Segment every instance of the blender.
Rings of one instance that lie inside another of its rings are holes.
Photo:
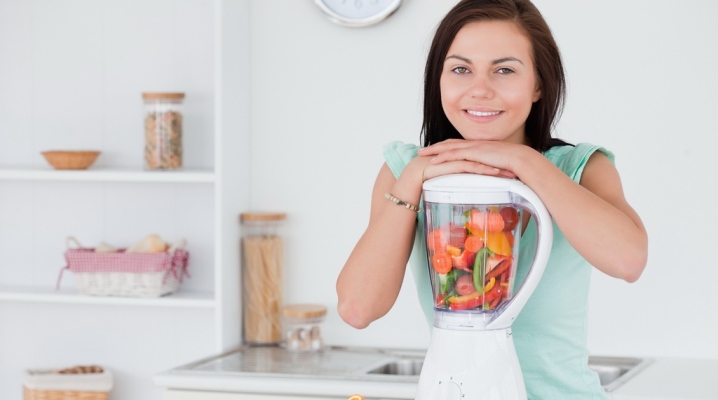
[[[549,258],[553,237],[552,220],[544,205],[533,191],[518,180],[471,174],[453,174],[430,179],[423,183],[424,215],[424,232],[434,304],[434,324],[430,343],[419,379],[416,400],[478,399],[525,400],[527,396],[520,367],[513,343],[511,325],[537,286]],[[532,265],[522,280],[517,278],[519,246],[526,212],[536,224],[536,249]]]

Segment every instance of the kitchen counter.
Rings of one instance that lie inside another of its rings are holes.
[[[376,349],[368,348],[328,347],[322,352],[292,352],[280,347],[243,347],[218,356],[205,359],[158,374],[154,379],[155,384],[173,390],[226,392],[235,393],[261,393],[277,395],[303,395],[307,396],[345,399],[357,392],[368,398],[399,399],[414,399],[418,376],[374,374],[369,372],[391,361],[408,357],[414,359],[423,357],[425,351]]]
[[[423,359],[424,351],[368,348],[330,347],[320,352],[291,352],[279,347],[242,347],[233,351],[178,367],[154,376],[155,384],[168,389],[166,399],[200,399],[237,400],[246,398],[232,393],[259,394],[269,395],[268,399],[293,399],[297,396],[310,396],[315,399],[345,399],[356,393],[361,394],[368,399],[414,399],[419,371],[406,374],[376,373],[391,361],[403,362]],[[718,360],[683,359],[679,358],[658,358],[653,360],[630,377],[609,393],[612,400],[718,400]],[[209,396],[208,392],[214,392],[214,397]]]
[[[678,358],[658,358],[643,371],[619,387],[612,395],[612,400],[718,400],[718,360],[709,360]]]

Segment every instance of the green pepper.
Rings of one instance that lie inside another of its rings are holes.
[[[452,268],[447,274],[439,275],[441,288],[440,288],[441,294],[446,294],[449,289],[455,285],[456,280],[460,274],[460,271],[454,268]]]
[[[484,281],[485,270],[486,264],[486,259],[490,256],[491,252],[487,247],[483,247],[477,252],[476,257],[474,262],[473,273],[473,281],[475,288],[479,293],[483,293]]]

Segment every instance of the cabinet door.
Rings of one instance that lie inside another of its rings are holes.
[[[219,392],[193,391],[181,390],[167,390],[163,400],[307,400],[311,399],[320,400],[346,400],[346,398],[334,397],[300,396],[282,395],[260,394],[227,393]]]

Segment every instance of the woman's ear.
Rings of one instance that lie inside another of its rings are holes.
[[[541,88],[537,85],[533,95],[532,100],[534,103],[538,101],[541,97],[542,93],[541,92]]]

